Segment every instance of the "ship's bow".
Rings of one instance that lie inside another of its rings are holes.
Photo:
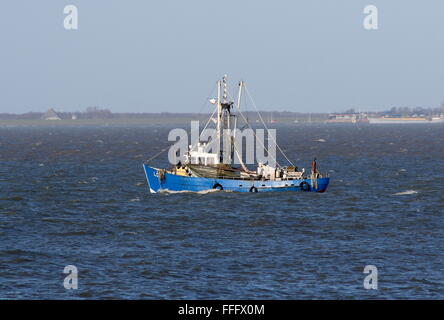
[[[143,164],[144,169],[150,193],[154,193],[158,192],[161,187],[160,182],[158,176],[158,169],[151,167],[146,164]]]

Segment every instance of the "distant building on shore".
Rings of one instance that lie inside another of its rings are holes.
[[[42,117],[41,119],[46,120],[61,120],[61,117],[57,114],[53,108],[50,108]]]
[[[333,113],[331,114],[330,114],[328,119],[325,123],[359,123],[363,122],[364,123],[368,123],[368,119],[366,114],[360,113]]]

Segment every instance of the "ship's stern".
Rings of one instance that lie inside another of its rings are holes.
[[[317,178],[315,184],[312,183],[312,191],[318,192],[321,193],[325,192],[327,190],[330,180],[330,178],[329,177],[326,177],[322,178]]]

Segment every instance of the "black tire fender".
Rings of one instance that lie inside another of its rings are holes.
[[[299,184],[301,185],[299,185],[301,190],[307,192],[311,190],[311,186],[305,181],[304,181]]]
[[[213,189],[223,190],[223,186],[221,184],[217,183],[213,186]]]

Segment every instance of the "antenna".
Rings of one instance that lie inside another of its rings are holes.
[[[228,94],[227,87],[227,75],[226,73],[223,77],[222,81],[223,83],[223,102],[226,103],[227,101]]]

